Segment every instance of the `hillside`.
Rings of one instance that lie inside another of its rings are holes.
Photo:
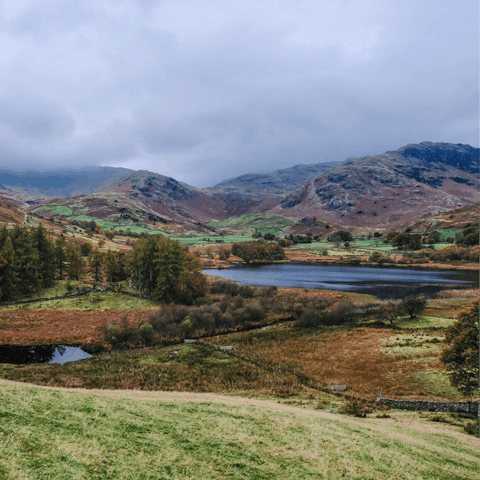
[[[205,478],[293,479],[328,478],[333,480],[344,478],[420,478],[427,480],[474,479],[478,477],[479,440],[437,423],[426,424],[407,415],[395,414],[393,418],[377,418],[359,419],[247,398],[191,393],[122,391],[89,391],[48,389],[7,382],[1,382],[3,415],[1,428],[0,475],[4,478],[98,478],[133,479],[173,478],[180,479]]]
[[[469,223],[473,222],[477,224],[480,217],[480,203],[477,203],[452,210],[439,212],[410,222],[404,222],[395,226],[398,231],[402,231],[409,227],[414,231],[419,232],[429,232],[435,230],[445,230],[452,229],[456,231],[460,231]]]
[[[419,145],[409,145],[398,150],[380,155],[362,157],[338,166],[332,170],[305,183],[281,201],[279,205],[269,211],[298,218],[309,215],[314,216],[323,221],[337,221],[348,226],[387,226],[444,211],[451,210],[480,201],[480,193],[478,189],[478,162],[480,149],[476,149],[466,145],[443,144],[423,142]]]
[[[279,199],[284,197],[305,182],[339,165],[342,162],[326,162],[314,164],[302,164],[268,173],[258,174],[247,174],[223,181],[213,187],[203,189],[206,193],[213,194],[225,202],[227,216],[240,215],[250,213],[263,212],[275,205]]]
[[[357,227],[389,228],[442,212],[469,206],[480,201],[478,165],[480,149],[465,145],[423,142],[417,145],[409,145],[378,155],[361,157],[345,163],[329,163],[297,166],[266,174],[251,174],[224,181],[214,187],[201,189],[156,173],[106,167],[92,170],[36,174],[22,184],[18,184],[24,177],[18,177],[16,183],[8,176],[1,175],[0,193],[13,200],[31,204],[30,210],[46,218],[57,216],[83,221],[104,221],[103,229],[118,228],[145,231],[157,230],[166,224],[183,231],[207,231],[206,224],[248,214],[274,214],[296,219],[311,218],[324,224]],[[62,193],[62,198],[50,198],[53,193]]]
[[[6,196],[2,195],[2,193],[8,190],[0,188],[0,226],[5,225],[17,225],[22,223],[24,219],[25,215],[20,209],[21,203]]]

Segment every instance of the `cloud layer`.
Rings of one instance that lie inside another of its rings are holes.
[[[108,165],[151,170],[197,186],[210,186],[226,178],[245,173],[377,153],[426,140],[469,144],[478,147],[479,130],[478,65],[478,4],[477,0],[404,2],[389,0],[270,0],[258,1],[130,0],[35,1],[0,0],[0,162],[2,167],[78,167],[86,165]]]

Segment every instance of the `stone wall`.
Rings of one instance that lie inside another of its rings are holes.
[[[440,412],[453,412],[478,413],[479,408],[479,404],[474,402],[444,402],[422,401],[396,400],[382,397],[378,397],[377,401],[389,406],[393,408],[411,410],[416,410]]]

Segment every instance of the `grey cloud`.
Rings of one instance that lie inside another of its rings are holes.
[[[478,147],[478,2],[453,3],[428,0],[412,3],[380,0],[330,1],[291,0],[256,2],[174,0],[114,2],[110,0],[31,2],[24,9],[12,0],[6,0],[0,23],[0,93],[0,107],[0,157],[3,163],[36,166],[118,165],[136,169],[149,169],[201,187],[214,184],[227,177],[255,171],[377,153],[424,140],[468,143]]]

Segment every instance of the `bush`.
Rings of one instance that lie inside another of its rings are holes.
[[[356,417],[365,418],[367,414],[372,413],[373,409],[372,405],[367,402],[366,400],[362,399],[355,398],[351,398],[348,402],[339,409],[339,412]]]
[[[330,326],[335,325],[340,325],[351,321],[353,317],[353,306],[349,301],[342,299],[338,302],[332,305],[333,301],[329,299],[325,299],[325,301],[316,305],[308,305],[305,309],[296,323],[296,325],[303,328],[307,328],[322,325]],[[294,309],[297,304],[294,304]]]
[[[141,325],[139,330],[141,335],[142,341],[145,345],[149,345],[153,344],[155,337],[155,333],[153,327],[150,323],[147,322],[142,325]]]

